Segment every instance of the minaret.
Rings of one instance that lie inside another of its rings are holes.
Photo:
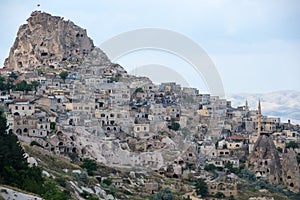
[[[245,106],[245,110],[248,111],[248,102],[246,98]]]
[[[261,133],[261,106],[260,101],[259,99],[258,106],[258,114],[257,118],[258,116],[257,123],[258,130],[257,133],[259,137]]]

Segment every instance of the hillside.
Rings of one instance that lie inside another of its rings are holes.
[[[292,199],[299,198],[300,182],[299,166],[300,158],[300,127],[292,124],[287,124],[266,116],[273,109],[282,114],[289,111],[292,117],[297,117],[297,108],[293,114],[292,109],[299,106],[299,94],[291,91],[262,95],[232,95],[233,106],[225,99],[208,94],[201,94],[198,89],[184,87],[174,82],[155,84],[147,77],[138,77],[128,74],[121,65],[112,63],[102,50],[94,46],[85,29],[79,27],[72,22],[40,11],[34,11],[25,24],[21,26],[8,58],[5,62],[6,68],[1,70],[0,83],[1,96],[0,107],[0,149],[0,183],[34,193],[47,200],[84,199],[90,200],[135,199],[171,200],[176,199],[248,199],[252,197],[272,197],[276,199]],[[246,98],[250,104],[250,109],[243,105]],[[257,99],[262,100],[262,113],[260,103],[257,110]]]

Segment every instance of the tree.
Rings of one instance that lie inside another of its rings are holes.
[[[294,148],[299,148],[298,142],[297,144],[295,141],[290,141],[290,142],[286,144],[286,148],[291,148],[296,149]]]
[[[169,188],[168,187],[166,188],[162,191],[158,193],[153,195],[152,198],[154,200],[173,200],[174,198],[173,194]]]
[[[18,75],[14,72],[13,72],[9,75],[9,79],[16,80],[18,77]]]
[[[37,87],[38,87],[40,83],[37,81],[33,81],[31,82],[32,90],[33,88],[36,92],[37,91]]]
[[[168,187],[163,191],[162,195],[162,199],[165,200],[173,200],[174,199],[173,194],[169,188]]]
[[[65,83],[65,80],[67,77],[69,73],[67,71],[62,71],[59,75],[61,78],[61,80],[62,78]]]
[[[204,170],[208,171],[212,171],[216,170],[221,171],[223,170],[223,167],[218,167],[213,164],[208,164],[207,166],[206,164]]]
[[[44,191],[42,193],[42,197],[47,200],[61,200],[70,199],[70,196],[60,190],[56,185],[54,180],[53,179],[49,179],[49,180],[45,182],[44,187]]]
[[[233,164],[230,162],[226,162],[224,166],[226,168],[230,170],[230,172],[237,174],[241,171],[240,170],[244,169],[243,168],[243,165],[240,166],[240,168],[233,167]]]
[[[230,195],[228,200],[234,200],[234,196],[232,195]]]
[[[22,81],[16,84],[15,86],[15,90],[18,91],[24,91],[28,92],[26,91],[31,91],[33,87],[30,83],[29,85],[25,80],[22,80]]]
[[[277,151],[281,153],[283,152],[283,149],[281,147],[277,147]]]
[[[135,93],[143,93],[144,92],[142,88],[138,87],[140,88],[136,88]]]
[[[251,182],[254,182],[256,179],[256,177],[254,173],[250,171],[246,168],[245,168],[243,169],[242,169],[238,175],[239,175],[239,177],[243,178]]]
[[[180,127],[180,124],[174,121],[176,120],[172,118],[171,121],[171,126],[170,124],[169,129],[171,129],[175,131],[178,131]]]
[[[7,90],[7,85],[6,81],[4,77],[0,76],[0,91],[4,91]]]
[[[216,198],[225,198],[226,196],[221,192],[217,192],[215,195]]]
[[[41,194],[43,185],[43,179],[41,175],[42,170],[40,168],[36,167],[29,168],[25,157],[24,156],[24,150],[20,145],[18,139],[16,135],[11,133],[7,133],[7,121],[3,111],[0,109],[0,183],[9,185],[21,188],[21,189],[39,194]]]
[[[17,170],[22,168],[26,160],[24,157],[24,151],[21,146],[20,146],[16,135],[7,133],[7,121],[3,111],[1,109],[0,111],[0,170],[2,170],[6,167],[12,167],[12,168]]]
[[[87,170],[88,175],[90,175],[90,176],[94,174],[94,170],[95,172],[98,168],[98,166],[96,162],[95,161],[88,158],[86,158],[83,160],[83,164],[79,166],[82,168]]]
[[[208,187],[206,182],[204,181],[206,180],[201,178],[197,180],[196,185],[196,189],[197,195],[201,195],[202,197],[206,197],[208,194]]]
[[[51,130],[55,130],[56,124],[56,122],[50,122],[50,128]]]

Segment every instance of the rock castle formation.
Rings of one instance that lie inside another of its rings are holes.
[[[94,46],[92,39],[89,38],[86,31],[69,20],[67,21],[60,17],[50,15],[50,14],[35,10],[27,20],[27,24],[21,25],[19,29],[14,43],[10,50],[9,56],[5,61],[4,66],[6,67],[13,68],[18,71],[32,71],[40,67],[60,68],[73,67],[80,63],[89,55],[93,56],[94,55],[101,59],[100,64],[105,63],[110,63],[110,62],[106,55],[99,49]]]

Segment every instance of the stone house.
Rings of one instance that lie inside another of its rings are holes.
[[[208,182],[208,192],[210,195],[214,195],[219,192],[221,192],[227,197],[231,196],[237,197],[237,183],[235,182],[230,182],[218,181],[216,182]]]
[[[32,129],[29,130],[29,132],[28,136],[37,137],[45,137],[49,134],[51,130],[50,125],[50,119],[49,121],[48,117],[39,117],[41,118],[37,118],[36,127]]]
[[[33,115],[35,111],[35,107],[34,105],[30,103],[28,99],[15,99],[13,103],[14,104],[10,104],[9,107],[10,112],[15,116],[29,116]]]
[[[276,131],[277,126],[279,126],[280,120],[280,118],[270,117],[262,117],[261,122],[262,127],[262,131],[266,132],[270,132],[271,133],[275,131]]]
[[[286,146],[286,138],[282,137],[275,137],[274,139],[273,137],[273,141],[276,148],[280,148],[284,150]]]
[[[10,114],[6,114],[7,123],[8,129],[7,129],[9,133],[12,133],[13,132],[14,124],[14,117]]]
[[[36,120],[35,116],[27,116],[26,118],[23,116],[14,116],[14,120],[13,133],[17,133],[15,134],[20,135],[28,136],[29,130],[35,129],[36,128],[37,118]]]
[[[33,137],[45,137],[49,134],[51,130],[50,126],[50,122],[48,118],[38,118],[35,116],[14,116],[14,119],[13,132],[19,135],[23,135]]]
[[[207,157],[214,157],[216,156],[215,149],[216,148],[214,144],[205,143],[201,144],[201,145],[199,149],[199,152]]]
[[[188,119],[188,117],[186,116],[180,116],[179,123],[181,128],[183,128],[187,127]]]
[[[158,92],[159,91],[167,93],[166,92],[172,93],[174,92],[176,93],[180,93],[181,89],[181,86],[180,85],[175,83],[176,82],[167,82],[165,83],[161,83],[159,86]]]
[[[95,113],[95,117],[99,119],[100,121],[100,125],[102,126],[113,125],[111,126],[116,125],[117,114],[119,114],[116,111],[112,110],[104,110],[100,111],[96,111]]]
[[[291,140],[297,142],[299,141],[300,137],[300,133],[296,131],[287,130],[283,130],[282,133],[282,135],[286,136],[287,139],[291,141]]]
[[[157,192],[159,190],[159,186],[158,182],[157,182],[153,180],[149,180],[144,184],[146,192],[152,194],[155,192]]]
[[[123,185],[123,179],[121,178],[116,177],[111,179],[112,180],[112,184],[117,188],[121,188]]]
[[[155,116],[163,115],[166,114],[166,110],[163,106],[162,104],[152,104],[150,107],[150,113]]]
[[[239,141],[226,141],[226,145],[228,149],[241,149],[243,146],[243,142]]]
[[[186,87],[182,87],[182,93],[186,95],[193,96],[195,96],[199,94],[199,90],[195,88]]]
[[[60,89],[60,87],[62,80],[55,74],[49,73],[44,75],[45,79],[44,78],[42,83],[41,81],[41,84],[47,86],[45,87],[56,89]]]
[[[0,69],[0,75],[4,76],[8,76],[14,71],[13,68],[10,68],[4,67]]]
[[[176,120],[180,120],[180,116],[181,112],[180,110],[180,106],[177,106],[174,105],[166,107],[166,114],[170,116]]]
[[[216,149],[215,152],[214,156],[219,157],[228,157],[233,155],[232,150],[230,149]]]
[[[246,143],[246,141],[247,139],[240,135],[232,135],[234,136],[227,137],[226,140],[226,145],[228,149],[240,149],[244,147]]]
[[[150,125],[148,124],[134,124],[133,126],[133,130],[134,134],[136,137],[140,137],[140,138],[144,137],[148,135],[150,131]]]
[[[145,85],[144,85],[141,87],[145,93],[149,94],[148,95],[152,93],[153,93],[153,92],[158,90],[158,85],[152,84],[154,83],[150,83]]]

